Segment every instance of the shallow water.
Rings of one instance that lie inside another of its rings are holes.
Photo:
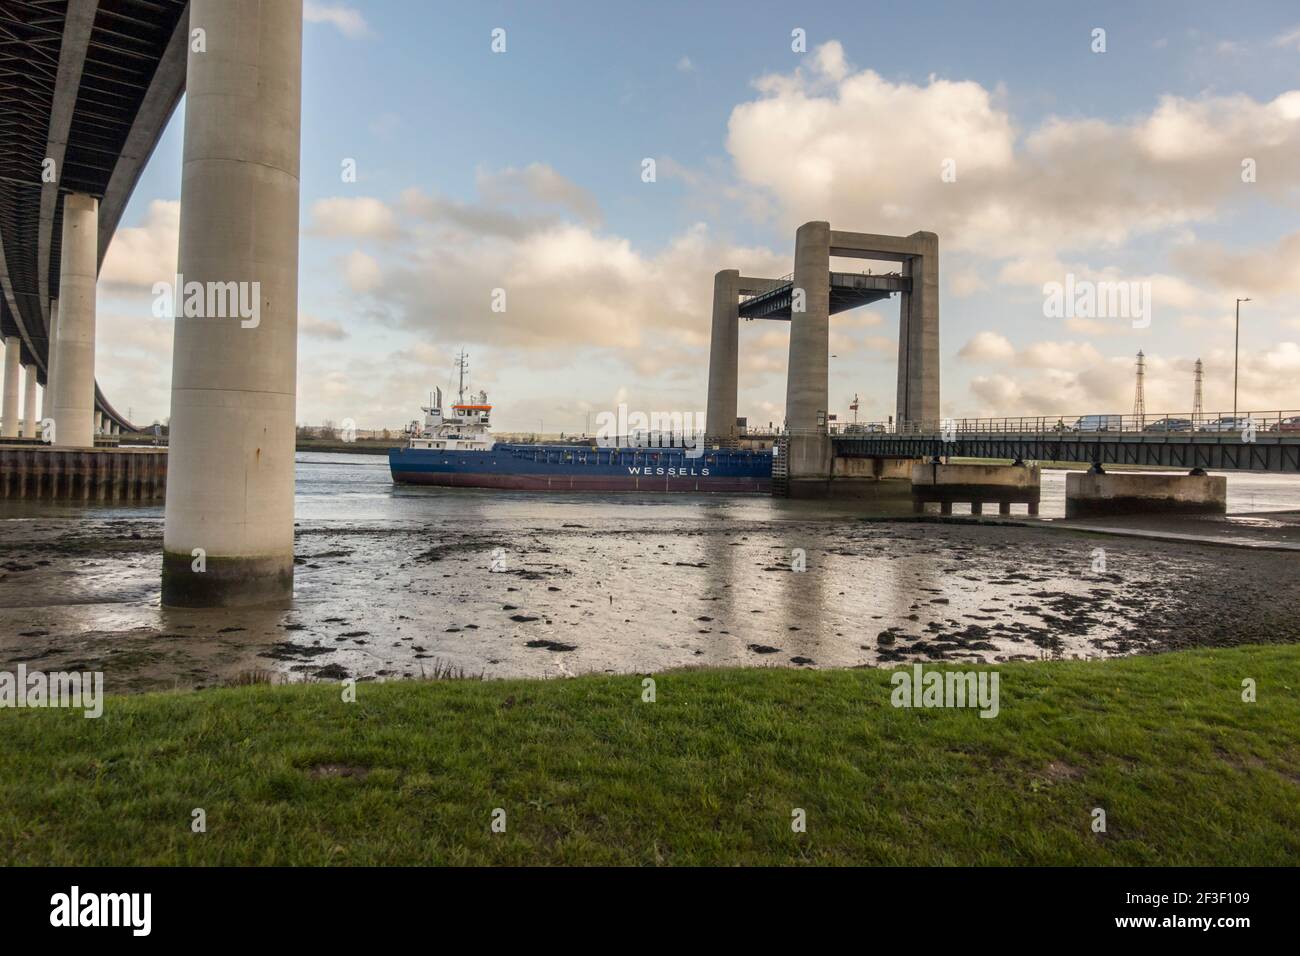
[[[298,454],[295,515],[300,522],[391,522],[406,526],[427,524],[430,520],[475,526],[483,520],[503,526],[545,526],[595,514],[606,520],[637,525],[649,522],[690,520],[708,516],[738,520],[772,521],[910,513],[908,501],[797,501],[758,495],[689,495],[563,494],[393,485],[385,455],[310,453]],[[1215,471],[1228,477],[1228,512],[1235,513],[1300,510],[1300,476]],[[0,518],[44,517],[162,519],[162,506],[91,505],[0,501]],[[1040,517],[1064,517],[1066,470],[1042,471]],[[954,514],[969,514],[969,505],[955,504]],[[1013,505],[1013,514],[1026,514],[1025,505]]]
[[[1106,569],[1096,569],[1096,537],[1042,528],[981,527],[860,520],[865,513],[909,515],[910,498],[871,502],[804,502],[756,496],[673,496],[565,495],[392,486],[383,457],[313,454],[299,456],[296,594],[291,608],[177,612],[157,606],[162,508],[7,505],[0,531],[6,557],[0,581],[0,665],[26,659],[47,669],[94,666],[117,688],[210,684],[253,669],[293,676],[416,677],[444,667],[483,676],[551,676],[596,671],[635,673],[692,665],[868,666],[902,661],[1090,657],[1207,643],[1280,638],[1289,618],[1275,614],[1300,599],[1295,555],[1259,554],[1137,540],[1105,539]],[[1229,479],[1231,510],[1300,509],[1300,480],[1236,474]],[[1063,513],[1064,472],[1046,472],[1043,483],[1043,515]],[[1239,609],[1225,631],[1224,603]],[[807,570],[794,571],[800,551]]]

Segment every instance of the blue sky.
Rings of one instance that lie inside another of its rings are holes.
[[[455,349],[470,350],[474,386],[489,388],[502,429],[582,429],[587,415],[623,400],[642,410],[702,410],[706,383],[711,274],[722,267],[778,275],[790,271],[795,225],[811,218],[862,231],[940,233],[944,413],[956,415],[1130,410],[1132,356],[1140,347],[1149,355],[1148,404],[1190,405],[1190,362],[1206,358],[1208,405],[1230,397],[1232,298],[1252,295],[1243,329],[1243,393],[1257,406],[1300,406],[1300,277],[1294,213],[1300,190],[1300,93],[1300,9],[1293,3],[942,4],[617,3],[433,4],[411,0],[312,0],[304,37],[299,421],[352,418],[364,429],[408,421],[430,385],[446,385]],[[101,282],[99,378],[113,401],[143,421],[167,416],[170,325],[149,318],[148,274],[166,279],[180,178],[182,116],[177,115],[140,181]],[[833,319],[832,412],[860,392],[868,418],[892,413],[896,304]],[[1151,327],[1045,319],[1042,285],[1065,275],[1153,282]],[[755,322],[742,329],[741,415],[779,422],[784,398],[784,328]],[[511,293],[504,317],[486,308],[495,287]],[[1260,271],[1256,289],[1236,256],[1249,249]],[[954,160],[957,182],[939,184],[938,163]],[[1258,161],[1258,182],[1241,183],[1240,162]],[[359,181],[341,182],[340,163],[355,158]],[[492,29],[506,29],[506,53],[490,51]],[[657,160],[657,182],[641,182],[641,161]],[[792,29],[807,31],[807,53],[791,51]],[[1093,29],[1106,30],[1106,52],[1091,50]]]

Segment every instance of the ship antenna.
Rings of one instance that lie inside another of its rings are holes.
[[[458,401],[460,404],[464,404],[464,376],[467,365],[467,353],[462,350],[458,358],[459,378]]]

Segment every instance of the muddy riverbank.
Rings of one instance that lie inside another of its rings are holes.
[[[738,519],[727,507],[653,519],[594,507],[586,520],[568,511],[546,515],[542,521],[399,523],[301,521],[297,533],[297,593],[290,607],[179,612],[158,607],[161,524],[158,515],[0,522],[0,669],[101,670],[111,690],[201,688],[258,675],[278,680],[415,678],[449,672],[489,678],[656,671],[689,666],[873,667],[917,660],[982,661],[1099,657],[1191,647],[1300,640],[1300,558],[1296,554],[1098,535],[1051,528],[898,521],[794,513],[777,522]]]

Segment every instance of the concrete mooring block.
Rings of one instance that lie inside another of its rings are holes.
[[[1009,514],[1011,504],[1026,503],[1030,515],[1037,515],[1041,492],[1041,473],[1038,464],[989,465],[983,464],[944,464],[921,462],[913,465],[911,471],[913,510],[920,514],[927,503],[939,502],[943,514],[951,514],[953,503],[970,503],[972,514],[983,514],[983,503],[997,503],[1001,514]]]
[[[1205,475],[1119,474],[1069,473],[1066,482],[1066,518],[1130,514],[1226,514],[1226,477]]]

